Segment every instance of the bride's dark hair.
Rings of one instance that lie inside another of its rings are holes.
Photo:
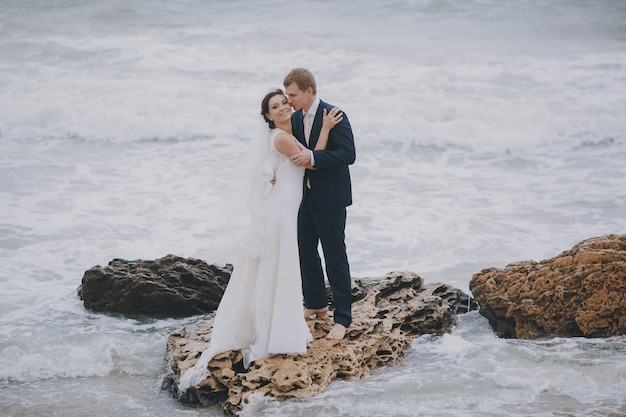
[[[262,101],[261,106],[261,114],[266,122],[268,123],[270,129],[274,129],[275,125],[273,121],[267,118],[266,114],[269,113],[269,103],[270,99],[277,95],[285,96],[283,89],[278,88],[273,90],[266,94]]]

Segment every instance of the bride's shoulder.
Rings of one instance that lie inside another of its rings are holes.
[[[284,131],[279,129],[275,129],[276,131],[274,135],[274,142],[275,144],[284,143],[290,141],[292,141],[296,138],[290,134]]]
[[[297,141],[295,137],[288,133],[283,131],[276,136],[274,140],[274,148],[279,152],[286,155],[290,156],[295,153],[298,149],[298,145]]]

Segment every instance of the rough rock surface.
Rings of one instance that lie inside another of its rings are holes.
[[[470,290],[480,305],[480,313],[487,318],[496,332],[503,337],[526,339],[541,337],[567,337],[571,336],[604,337],[626,334],[626,235],[608,235],[582,241],[569,250],[553,258],[539,262],[528,261],[511,264],[503,269],[490,268],[473,275],[470,284]]]
[[[168,255],[156,260],[133,260],[113,259],[106,267],[94,266],[85,272],[78,293],[86,308],[96,311],[148,314],[162,314],[179,316],[203,314],[216,310],[232,272],[232,265],[222,267],[208,264],[201,260]]]
[[[353,286],[353,321],[343,341],[326,341],[325,336],[333,324],[330,316],[307,321],[315,340],[309,344],[306,355],[294,356],[280,355],[256,361],[247,372],[237,372],[232,368],[241,358],[241,351],[229,351],[216,356],[208,365],[210,376],[199,384],[183,393],[178,393],[177,386],[181,373],[193,366],[201,354],[209,345],[213,320],[204,320],[196,324],[189,325],[170,334],[168,339],[166,358],[168,371],[163,386],[184,401],[206,404],[223,403],[225,411],[238,412],[248,394],[258,393],[279,398],[298,397],[309,397],[324,391],[333,380],[341,378],[361,378],[367,376],[373,368],[401,363],[412,339],[426,333],[442,335],[456,324],[456,314],[477,308],[477,304],[466,294],[459,290],[443,284],[424,285],[423,280],[418,275],[408,272],[397,272],[380,279],[355,280]]]

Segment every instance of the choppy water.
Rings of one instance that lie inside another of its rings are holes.
[[[472,273],[521,260],[550,258],[588,237],[626,231],[626,4],[622,1],[552,1],[424,0],[319,2],[299,1],[7,1],[0,7],[0,414],[10,416],[219,416],[221,410],[182,406],[159,388],[167,333],[199,317],[182,320],[95,314],[84,310],[75,293],[85,269],[116,257],[154,259],[170,253],[223,263],[233,260],[232,249],[245,222],[243,170],[248,146],[263,126],[258,113],[260,98],[294,66],[308,66],[317,76],[320,97],[343,108],[355,129],[358,162],[352,168],[355,204],[349,209],[347,242],[353,277],[377,277],[395,269],[417,271],[427,282],[444,281],[467,291]],[[495,338],[482,316],[466,314],[451,335],[416,339],[403,366],[379,370],[363,381],[334,383],[329,391],[315,398],[279,404],[263,399],[254,401],[243,414],[271,416],[617,416],[626,414],[626,338],[514,341]]]

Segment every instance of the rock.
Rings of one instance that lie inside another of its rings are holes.
[[[626,334],[626,235],[608,235],[582,241],[569,250],[553,258],[539,262],[527,261],[511,264],[503,269],[488,268],[473,276],[470,283],[470,290],[480,305],[480,311],[499,335],[509,338],[531,339],[541,337],[607,337]]]
[[[372,369],[386,365],[396,365],[402,362],[412,339],[426,333],[441,335],[449,331],[456,323],[456,313],[478,308],[477,304],[461,291],[443,284],[425,285],[418,275],[408,272],[398,272],[379,279],[355,280],[353,286],[353,323],[349,328],[344,339],[338,342],[324,339],[333,324],[330,316],[307,321],[315,340],[308,345],[307,354],[298,356],[279,355],[256,361],[247,372],[234,372],[233,367],[241,358],[241,351],[229,351],[216,356],[209,364],[210,376],[199,384],[183,393],[177,392],[177,385],[181,374],[194,365],[201,354],[209,345],[213,319],[186,326],[172,333],[168,337],[166,359],[168,371],[163,386],[184,402],[207,404],[222,403],[226,411],[236,413],[251,393],[259,393],[279,398],[309,397],[324,391],[333,380],[347,378],[362,378],[368,375]]]
[[[85,272],[78,293],[86,308],[96,311],[109,312],[150,314],[162,314],[178,316],[194,315],[207,313],[216,309],[232,273],[232,265],[222,267],[208,264],[201,260],[168,255],[155,261],[143,260],[128,261],[121,259],[113,259],[106,267],[94,266]]]

